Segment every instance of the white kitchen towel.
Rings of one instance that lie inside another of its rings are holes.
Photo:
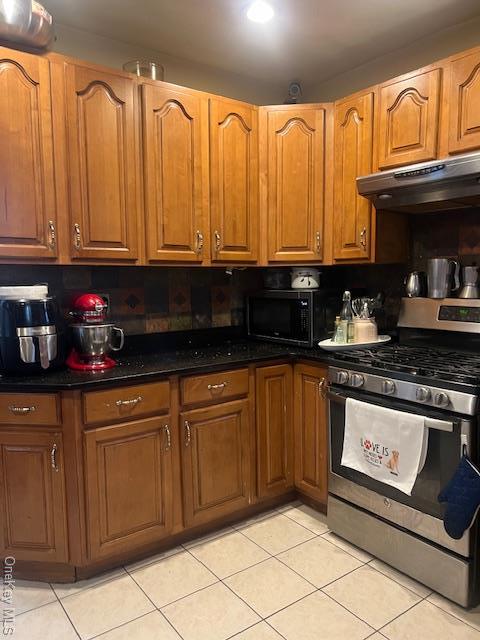
[[[424,466],[428,444],[428,430],[425,426],[425,420],[423,416],[391,409],[347,398],[346,403],[345,429],[341,464],[365,474],[376,480],[394,487],[410,496],[417,477]]]

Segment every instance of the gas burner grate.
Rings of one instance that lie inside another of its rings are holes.
[[[354,350],[337,354],[338,359],[354,364],[369,366],[388,371],[405,373],[414,376],[422,376],[447,381],[473,385],[480,384],[480,354],[476,354],[433,347],[417,347],[409,345],[394,345],[375,350],[367,349]]]

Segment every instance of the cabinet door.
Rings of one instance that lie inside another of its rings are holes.
[[[241,400],[181,413],[181,427],[183,434],[182,456],[185,522],[187,526],[206,523],[247,506],[250,502],[250,490],[249,400]]]
[[[2,556],[9,555],[25,561],[64,562],[68,561],[68,554],[62,436],[58,434],[47,433],[36,430],[28,431],[19,432],[0,432],[0,444],[1,520],[1,546]]]
[[[265,108],[266,146],[261,152],[266,153],[267,211],[268,260],[272,262],[281,261],[290,262],[321,261],[323,253],[325,166],[325,146],[326,110],[313,105],[309,106],[296,106],[271,107]]]
[[[295,486],[299,491],[320,502],[326,504],[327,498],[328,449],[327,425],[328,419],[326,392],[326,383],[327,371],[326,367],[316,367],[305,365],[296,365],[294,382],[295,390]]]
[[[256,422],[257,436],[257,470],[258,496],[263,497],[275,496],[286,491],[293,486],[293,475],[294,460],[292,407],[293,399],[293,377],[291,365],[286,364],[277,366],[263,367],[256,369],[256,402],[257,418]]]
[[[172,528],[173,491],[171,451],[172,441],[169,416],[164,416],[91,430],[85,433],[85,456],[89,553],[90,559],[98,559],[153,543],[169,534]]]
[[[480,148],[480,53],[476,52],[453,60],[449,66],[450,83],[447,96],[449,111],[448,152],[452,154],[471,151]]]
[[[437,157],[441,79],[441,69],[435,69],[428,71],[418,72],[384,84],[380,88],[379,125],[379,169],[385,169],[408,164],[432,160]]]
[[[372,173],[373,136],[374,94],[372,92],[343,101],[335,104],[335,161],[334,184],[334,220],[333,231],[335,260],[370,260],[371,254],[372,204],[365,198],[358,195],[356,177]]]
[[[68,181],[69,189],[71,253],[73,259],[118,260],[135,260],[138,255],[137,235],[138,213],[137,190],[137,175],[139,160],[136,141],[137,114],[136,87],[135,81],[130,75],[113,72],[108,73],[81,65],[65,64],[67,123]]]
[[[56,232],[56,206],[53,155],[52,122],[49,62],[43,58],[14,51],[0,47],[0,257],[33,258],[53,258],[57,257]]]
[[[257,260],[258,232],[258,109],[238,102],[218,99],[211,99],[210,104],[210,203],[212,260],[221,262],[252,261]]]
[[[142,85],[143,105],[143,133],[147,258],[151,261],[165,261],[202,262],[204,255],[204,222],[205,200],[208,195],[208,152],[207,121],[208,98],[196,92],[157,83],[156,85]]]

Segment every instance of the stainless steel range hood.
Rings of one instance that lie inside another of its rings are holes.
[[[441,160],[417,164],[392,170],[384,171],[357,178],[357,186],[359,194],[371,200],[377,209],[418,213],[451,210],[476,207],[480,207],[480,153],[470,153]]]

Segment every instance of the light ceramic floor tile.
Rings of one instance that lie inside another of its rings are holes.
[[[62,600],[63,605],[76,629],[83,640],[94,637],[152,611],[154,607],[127,573],[125,576],[80,592]]]
[[[277,515],[265,520],[253,524],[242,530],[242,533],[265,550],[273,555],[280,553],[307,540],[312,538],[315,534],[285,516],[281,514]]]
[[[318,535],[328,532],[328,527],[325,514],[319,512],[306,505],[302,505],[297,507],[283,511],[283,515],[288,517]]]
[[[420,601],[420,597],[369,566],[365,565],[324,588],[324,592],[377,630],[411,607],[416,603]]]
[[[358,568],[363,566],[361,562],[339,548],[320,537],[317,537],[278,555],[279,559],[318,588],[322,587]]]
[[[365,640],[385,640],[385,636],[384,636],[379,632],[377,632],[370,636]]]
[[[480,606],[470,609],[465,609],[436,593],[432,593],[427,599],[428,601],[447,612],[468,624],[474,627],[480,632]]]
[[[162,614],[158,611],[154,611],[146,615],[129,623],[98,636],[96,640],[181,640],[180,636],[176,632]]]
[[[128,572],[134,571],[137,569],[153,564],[178,553],[183,551],[183,547],[179,546],[148,557],[142,560],[126,565],[125,568]]]
[[[373,556],[359,548],[336,535],[331,532],[327,532],[322,537],[332,543],[349,553],[362,562],[366,563],[373,559]]]
[[[267,621],[287,640],[363,640],[372,634],[373,629],[321,592],[317,591],[298,602],[275,614]]]
[[[184,640],[224,640],[246,629],[260,621],[259,617],[239,598],[222,583],[218,583],[207,588],[197,592],[162,609],[163,613],[179,633]]]
[[[189,549],[193,547],[216,539],[233,532],[235,530],[231,527],[227,527],[215,531],[207,535],[193,539],[183,544],[184,549]]]
[[[131,575],[141,588],[155,604],[159,608],[186,596],[200,589],[207,587],[217,581],[217,577],[213,574],[188,552],[184,551],[169,557],[157,563],[144,567],[132,572]]]
[[[233,591],[253,608],[263,619],[298,600],[314,591],[314,587],[275,558],[270,559],[234,575],[224,581]]]
[[[48,583],[33,581],[16,580],[12,598],[12,605],[15,609],[15,614],[19,615],[25,612],[39,607],[49,603],[58,601],[51,587]],[[2,608],[8,606],[2,602]]]
[[[479,640],[480,636],[478,631],[440,609],[429,602],[424,600],[382,629],[382,634],[391,640]]]
[[[126,575],[126,571],[121,567],[114,570],[88,579],[69,584],[54,583],[51,585],[60,600],[71,595],[78,593],[83,590],[96,586],[99,584],[113,580]]]
[[[15,631],[13,635],[5,637],[11,637],[17,640],[78,640],[78,636],[59,602],[57,601],[17,616],[15,620]]]
[[[217,576],[221,579],[243,570],[268,558],[269,554],[264,551],[257,545],[239,532],[235,532],[196,546],[190,549],[190,553],[205,565]]]
[[[277,511],[281,513],[283,513],[283,512],[297,507],[302,506],[303,503],[299,500],[295,500],[295,501],[290,502],[280,506],[281,507],[277,507]]]
[[[278,509],[272,509],[274,510],[269,510],[258,514],[240,522],[233,525],[234,529],[241,530],[246,528],[252,525],[272,518],[279,515]]]
[[[234,636],[231,640],[282,640],[282,637],[271,627],[265,622],[262,622]]]
[[[399,571],[375,558],[369,565],[393,580],[412,591],[421,597],[424,598],[431,594],[432,590]]]

